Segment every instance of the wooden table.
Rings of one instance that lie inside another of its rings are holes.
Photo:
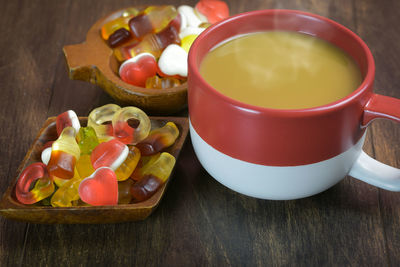
[[[327,191],[312,197],[294,201],[271,201],[254,199],[231,191],[214,180],[201,166],[195,155],[189,138],[182,152],[165,196],[155,212],[145,221],[105,225],[37,225],[0,218],[0,266],[15,265],[40,266],[110,265],[145,266],[294,266],[348,265],[357,266],[400,266],[400,193],[385,191],[348,177]],[[4,192],[16,173],[17,168],[46,118],[70,109],[85,117],[91,109],[114,101],[99,88],[89,83],[69,80],[62,52],[63,45],[84,42],[86,33],[93,23],[111,11],[132,5],[146,5],[147,1],[84,0],[78,1],[36,1],[3,1],[0,10],[0,104],[0,193]],[[400,33],[399,20],[400,0],[339,0],[313,1],[307,0],[263,1],[229,0],[231,14],[252,10],[274,8],[298,9],[326,16],[352,29],[368,44],[376,60],[376,92],[400,98]],[[400,128],[394,122],[377,120],[369,129],[364,150],[379,160],[400,168]],[[155,4],[194,5],[196,1],[151,1]]]

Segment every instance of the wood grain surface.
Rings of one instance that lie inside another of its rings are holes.
[[[194,153],[189,139],[182,151],[172,179],[161,203],[151,216],[144,221],[102,225],[47,225],[18,222],[0,217],[0,266],[233,266],[400,266],[400,194],[379,189],[349,177],[328,190],[315,196],[295,201],[274,201],[260,200],[237,194],[218,183],[202,168]],[[100,18],[113,11],[128,6],[153,4],[194,5],[196,1],[81,0],[77,1],[27,0],[1,1],[0,16],[0,139],[0,193],[3,194],[14,177],[20,164],[46,118],[72,108],[80,116],[87,116],[90,109],[115,101],[98,87],[89,83],[69,79],[62,49],[64,45],[82,42],[91,26]],[[279,8],[304,10],[331,18],[351,29],[365,41],[373,53],[376,63],[375,92],[400,98],[400,29],[398,25],[400,0],[253,0],[233,0],[228,2],[232,14],[259,9]],[[364,149],[378,160],[400,168],[400,127],[393,122],[378,119],[369,128]],[[174,116],[187,116],[186,110]]]

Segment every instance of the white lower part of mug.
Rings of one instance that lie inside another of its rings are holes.
[[[194,150],[201,164],[212,177],[227,187],[237,192],[256,198],[276,200],[286,200],[302,198],[319,193],[333,186],[345,177],[350,173],[357,178],[364,181],[383,188],[395,191],[400,190],[400,170],[391,167],[378,162],[371,158],[362,151],[362,148],[366,134],[352,147],[346,151],[330,159],[315,163],[306,165],[281,167],[279,166],[268,166],[251,163],[233,158],[215,149],[202,139],[194,129],[189,120],[191,138]],[[389,181],[390,185],[387,185],[388,179],[386,177],[376,177],[383,171],[390,174]],[[379,169],[373,173],[369,169],[375,170],[375,163]]]

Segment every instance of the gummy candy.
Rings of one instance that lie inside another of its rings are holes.
[[[199,35],[194,34],[190,34],[186,36],[181,40],[181,46],[186,52],[187,54],[189,51],[191,46],[194,41],[198,36]]]
[[[117,30],[123,28],[124,28],[129,31],[129,27],[128,23],[129,21],[133,16],[129,17],[123,17],[117,18],[105,24],[104,25],[101,29],[101,33],[102,37],[104,40],[108,40],[111,35]]]
[[[195,5],[195,10],[199,13],[205,16],[209,22],[213,24],[226,18],[229,16],[229,9],[227,5],[224,1],[214,0],[201,0]]]
[[[154,163],[143,171],[142,178],[132,186],[131,191],[132,196],[135,201],[143,201],[149,198],[163,185],[170,175],[175,164],[175,158],[170,154],[166,152],[163,152]]]
[[[76,162],[80,156],[80,150],[78,145],[75,139],[75,129],[71,127],[66,127],[62,132],[57,140],[52,144],[52,148],[50,160],[47,166],[48,171],[51,176],[55,176],[62,179],[71,179],[74,175],[74,170]]]
[[[131,17],[135,16],[144,10],[144,7],[140,7],[141,6],[137,7],[129,7],[123,10],[121,16],[122,17],[128,17],[132,16]]]
[[[147,88],[154,89],[159,89],[172,88],[181,85],[181,81],[179,79],[172,77],[161,77],[161,78],[156,75],[155,76],[148,78],[146,81],[145,87]]]
[[[54,191],[54,186],[53,182],[50,177],[45,164],[38,162],[30,165],[24,169],[19,178],[16,185],[16,197],[20,203],[27,204],[32,204],[46,198],[51,195]],[[33,189],[30,191],[31,184],[36,182]]]
[[[135,144],[141,141],[146,138],[150,131],[151,127],[151,123],[149,117],[143,111],[135,107],[129,106],[119,109],[115,114],[112,120],[112,123],[114,131],[114,137],[120,141],[126,144]]]
[[[87,126],[93,127],[96,132],[99,142],[104,142],[113,139],[113,129],[111,121],[116,111],[122,108],[115,104],[107,104],[92,110],[88,117],[88,122]]]
[[[97,169],[101,167],[109,167],[113,170],[116,170],[126,159],[129,153],[128,147],[123,143],[116,139],[111,140],[100,144],[92,151],[91,158],[91,162],[94,169]]]
[[[201,23],[198,27],[204,30],[205,29],[211,26],[212,24],[208,22],[205,22]]]
[[[95,171],[92,175],[82,180],[79,186],[78,190],[80,198],[83,202],[87,203],[94,206],[107,205],[116,205],[118,202],[118,184],[115,173],[111,168],[105,167],[101,167]]]
[[[119,70],[119,74],[122,80],[130,84],[137,86],[144,87],[146,82],[147,78],[151,77],[155,75],[157,71],[157,63],[153,55],[149,53],[142,53],[132,58],[127,60],[121,65]]]
[[[52,176],[52,178],[54,182],[57,186],[57,187],[61,187],[71,179],[63,179],[55,176]],[[74,173],[75,175],[75,170]],[[74,178],[70,178],[72,179]]]
[[[77,171],[76,170],[73,178],[68,180],[62,185],[58,188],[51,198],[51,205],[54,207],[70,207],[72,206],[72,202],[77,200],[79,199],[78,188],[80,183],[82,179],[79,175]]]
[[[179,36],[181,40],[181,45],[183,42],[183,40],[186,36],[191,35],[198,35],[202,33],[205,29],[204,27],[185,27],[179,34]]]
[[[174,143],[179,135],[179,130],[176,125],[172,122],[167,122],[163,127],[152,130],[146,139],[137,144],[136,146],[140,151],[142,156],[146,156],[153,155],[170,146]]]
[[[159,59],[158,64],[161,76],[173,76],[177,75],[183,77],[187,77],[187,63],[188,53],[180,46],[175,44],[171,44],[163,51]]]
[[[176,161],[175,157],[170,154],[167,152],[162,152],[154,162],[143,170],[143,176],[150,175],[152,175],[158,177],[161,181],[165,182],[168,178],[171,173]]]
[[[41,158],[43,163],[47,165],[48,165],[49,162],[51,157],[52,150],[51,146],[49,146],[42,151]],[[60,178],[54,175],[51,176],[55,184],[59,187],[63,186],[63,185],[69,181],[69,179],[66,179]],[[74,174],[76,173],[76,169],[74,170]],[[76,165],[74,166],[76,167]],[[79,163],[79,160],[78,161]]]
[[[79,146],[81,155],[91,154],[92,151],[99,143],[95,130],[91,127],[89,126],[87,127],[81,127],[76,137],[76,140]]]
[[[185,17],[186,25],[184,26],[189,27],[197,27],[203,22],[200,17],[195,14],[194,9],[193,7],[186,5],[181,5],[183,6],[179,6],[178,9],[179,14],[183,17]]]
[[[141,152],[140,151],[137,147],[133,146],[132,145],[129,149],[128,155],[125,160],[115,171],[116,176],[118,181],[124,181],[124,180],[128,179],[135,169],[138,163],[141,156]]]
[[[113,48],[123,44],[130,40],[132,38],[131,34],[128,30],[124,28],[120,28],[110,35],[108,41],[109,46]]]
[[[102,26],[101,31],[101,35],[104,40],[108,40],[110,35],[120,28],[124,28],[128,30],[129,30],[129,28],[128,23],[130,19],[140,13],[141,10],[137,8],[128,8],[122,12],[122,17],[117,18],[106,23]]]
[[[178,32],[182,29],[183,25],[182,24],[182,17],[178,12],[176,16],[171,22],[170,22],[168,26],[170,26],[174,27],[177,31]]]
[[[130,177],[131,179],[135,181],[139,181],[142,177],[143,175],[143,171],[144,171],[149,167],[158,159],[161,154],[162,153],[156,153],[156,154],[149,156],[141,156],[141,157],[134,171]]]
[[[155,34],[146,34],[140,42],[135,41],[131,44],[128,44],[124,46],[118,47],[114,49],[114,54],[117,60],[121,62],[130,58],[134,57],[139,54],[145,52],[150,53],[157,58],[161,55],[162,50],[172,43],[180,44],[180,40],[177,29],[170,25],[161,31]]]
[[[87,154],[83,154],[85,155],[81,155],[79,159],[76,164],[76,169],[79,175],[83,178],[90,176],[95,170],[92,165],[91,160],[91,155]]]
[[[51,155],[51,149],[52,143],[55,141],[48,141],[50,142],[46,142],[43,146],[41,155],[41,159],[44,164],[47,165],[50,159]]]
[[[144,200],[152,196],[167,179],[171,172],[175,163],[175,159],[171,154],[158,152],[174,143],[180,132],[174,123],[169,122],[161,128],[153,129],[150,133],[151,125],[149,117],[140,109],[133,107],[127,107],[121,108],[113,103],[93,110],[89,115],[88,124],[92,125],[109,140],[101,143],[98,142],[95,128],[89,127],[79,127],[78,135],[72,126],[68,126],[64,121],[72,121],[69,112],[65,112],[59,116],[59,125],[62,130],[57,140],[48,142],[43,145],[41,156],[43,163],[35,163],[28,166],[21,174],[17,182],[15,193],[17,200],[24,204],[31,204],[41,201],[40,205],[51,205],[55,207],[69,207],[77,205],[107,205],[126,204]],[[170,77],[158,79],[167,80],[176,80],[175,78]],[[141,150],[146,155],[142,156]]]
[[[146,8],[143,12],[136,16],[131,19],[128,24],[132,34],[133,34],[134,38],[141,39],[145,35],[149,33],[154,33],[158,32],[166,27],[178,14],[174,6],[169,5],[167,6],[151,6]]]
[[[118,182],[118,204],[129,204],[132,198],[132,196],[130,192],[130,190],[133,184],[134,183],[132,179],[127,179],[127,180],[120,182]]]
[[[73,110],[69,110],[61,114],[56,117],[56,126],[57,134],[60,135],[63,129],[66,127],[72,126],[75,130],[75,131],[77,134],[80,128],[80,123],[78,118],[76,114]]]

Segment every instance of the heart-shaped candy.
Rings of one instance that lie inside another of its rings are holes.
[[[215,23],[228,17],[229,15],[229,9],[226,3],[222,1],[216,0],[201,0],[195,5],[195,10],[199,13],[205,16],[210,23]]]
[[[155,75],[157,71],[157,63],[154,56],[149,53],[142,53],[127,60],[120,66],[119,73],[121,79],[127,83],[137,86],[141,87],[145,87],[146,79]]]
[[[92,175],[86,178],[80,183],[78,191],[81,199],[84,202],[94,206],[111,205],[118,205],[118,184],[116,176],[113,170],[107,167],[101,167],[95,171]]]
[[[175,44],[171,44],[164,50],[159,59],[158,64],[159,70],[161,71],[160,76],[175,76],[177,75],[183,77],[187,77],[187,67],[188,53],[180,46]]]
[[[206,28],[198,27],[187,27],[183,29],[182,30],[179,34],[179,36],[181,40],[185,37],[189,35],[198,35],[202,33],[205,29]]]
[[[181,5],[183,6],[179,6],[177,10],[182,17],[184,17],[184,26],[189,27],[198,27],[203,21],[195,14],[194,9],[193,7],[186,5]]]

